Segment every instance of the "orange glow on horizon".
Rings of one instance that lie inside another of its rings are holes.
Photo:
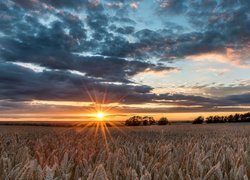
[[[1,114],[0,121],[31,121],[29,122],[36,121],[58,121],[65,122],[63,121],[93,122],[105,120],[105,122],[125,121],[127,119],[132,116],[138,115],[141,116],[151,116],[155,118],[157,120],[162,117],[166,117],[171,121],[180,121],[184,120],[191,121],[195,118],[201,115],[205,117],[213,115],[219,115],[224,116],[237,113],[246,113],[250,111],[245,110],[247,111],[214,112],[178,112],[168,113],[170,112],[162,113],[157,113],[137,112],[139,113],[134,112],[134,113],[124,112],[116,113],[112,112],[108,113],[104,112],[104,119],[101,119],[97,118],[97,112],[92,111],[91,113],[87,114],[77,113],[63,114],[57,115],[59,114],[42,114],[38,113],[32,114],[20,114],[18,113],[14,115],[10,114]]]

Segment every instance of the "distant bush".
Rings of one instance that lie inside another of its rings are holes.
[[[156,123],[156,122],[153,117],[147,116],[142,117],[140,116],[134,116],[132,117],[131,117],[127,120],[125,121],[125,125],[130,126],[134,126],[145,125],[143,126],[151,125],[155,125]]]
[[[142,118],[141,116],[134,116],[125,121],[125,125],[130,126],[139,126],[141,124]]]
[[[148,120],[143,120],[143,125],[145,126],[149,125],[149,124]]]
[[[165,117],[164,117],[160,118],[160,120],[158,121],[158,125],[167,125],[169,122],[167,118]]]
[[[194,120],[192,123],[193,124],[203,124],[204,122],[204,117],[202,116],[200,116],[195,119]]]
[[[225,116],[219,116],[215,115],[217,116],[210,116],[206,118],[206,122],[209,123],[222,123],[226,122],[226,118],[223,117]]]
[[[152,125],[156,124],[156,122],[153,117],[147,116],[145,116],[141,119],[143,119],[143,125]]]
[[[130,117],[127,121],[126,119],[125,124],[127,126],[137,126],[144,125],[142,126],[154,125],[158,124],[159,125],[165,125],[169,124],[169,122],[167,118],[165,117],[160,118],[158,122],[156,122],[154,118],[149,116],[143,116],[145,117],[137,116],[132,116],[134,117]]]

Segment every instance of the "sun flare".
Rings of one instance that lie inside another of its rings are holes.
[[[105,116],[106,115],[102,112],[98,112],[96,115],[96,117],[100,120],[102,120]]]

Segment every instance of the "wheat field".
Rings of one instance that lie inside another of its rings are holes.
[[[141,127],[117,127],[102,128],[97,131],[95,127],[87,128],[77,128],[8,126],[0,126],[0,179],[59,179],[106,180],[108,179],[113,180],[117,179],[126,180],[148,180],[153,179],[188,180],[192,179],[199,180],[215,179],[236,180],[246,180],[250,178],[250,124],[238,125],[240,124],[226,125],[176,125]],[[107,129],[102,132],[101,129]]]

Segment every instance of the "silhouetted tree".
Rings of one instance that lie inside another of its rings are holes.
[[[200,116],[195,119],[194,120],[192,123],[193,124],[203,124],[204,122],[204,117],[202,116]]]
[[[142,117],[140,116],[134,116],[125,121],[125,125],[130,126],[139,126],[142,120]]]
[[[165,117],[163,117],[159,119],[158,124],[159,125],[167,125],[169,122],[167,118]]]
[[[205,122],[209,124],[210,123],[221,123],[244,122],[250,122],[250,112],[247,112],[249,113],[231,115],[227,116],[219,116],[217,115],[213,116],[209,116],[204,120],[204,117],[200,116],[195,119],[194,118],[193,124],[201,124]],[[151,125],[156,124],[156,122],[153,117],[147,116],[142,117],[140,116],[134,116],[125,121],[125,125],[130,126],[137,126],[142,125],[146,126],[147,125]],[[166,117],[162,117],[158,122],[158,125],[165,125],[170,123]]]
[[[243,114],[240,115],[240,122],[250,122],[250,112]]]
[[[143,120],[148,122],[148,125],[152,125],[157,123],[156,122],[153,117],[148,116],[144,116],[143,119]],[[143,124],[144,124],[144,123],[143,122]]]
[[[206,123],[213,123],[213,116],[210,116],[206,118]]]
[[[235,114],[233,118],[233,122],[238,122],[240,118],[240,115],[239,114]]]
[[[225,116],[221,116],[220,121],[223,123],[227,122],[226,119],[228,118]]]
[[[228,117],[227,115],[227,122],[233,122],[234,118],[234,116],[233,115],[229,115]]]
[[[145,126],[149,125],[149,124],[148,120],[143,120],[143,125]]]
[[[240,122],[250,122],[250,112],[243,114],[238,114],[226,116],[210,116],[206,118],[206,123],[225,123],[229,122],[227,123]]]

